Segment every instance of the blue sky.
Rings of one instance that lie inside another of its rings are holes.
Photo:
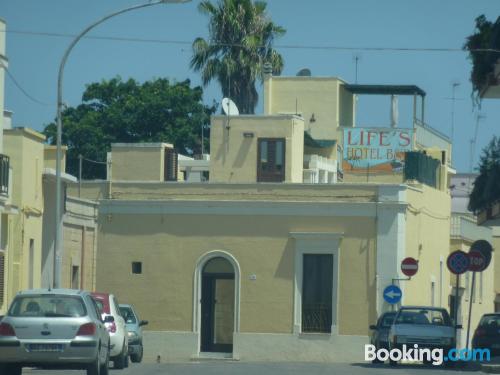
[[[453,82],[461,83],[456,92],[454,152],[454,164],[458,171],[469,171],[470,145],[477,114],[472,105],[469,77],[471,67],[465,52],[411,52],[367,51],[364,47],[462,48],[466,35],[473,31],[475,17],[484,13],[490,20],[500,16],[499,0],[442,0],[438,1],[374,0],[333,1],[329,0],[270,0],[268,4],[269,13],[273,20],[287,29],[287,34],[275,43],[284,46],[340,46],[360,48],[356,51],[279,48],[285,60],[284,75],[293,75],[304,66],[310,68],[315,76],[338,76],[350,82],[354,82],[354,55],[360,55],[358,83],[375,84],[416,84],[426,91],[426,122],[448,135],[451,131],[451,86]],[[40,130],[55,117],[56,80],[58,64],[70,38],[19,34],[14,31],[24,31],[75,34],[98,18],[120,8],[136,4],[141,0],[1,0],[0,15],[7,23],[7,53],[11,73],[29,94],[48,105],[33,103],[15,86],[10,78],[6,77],[6,108],[14,111],[14,125],[28,126]],[[64,101],[72,105],[78,104],[86,84],[118,75],[143,81],[157,77],[167,77],[177,80],[190,79],[195,86],[200,83],[199,75],[189,69],[190,45],[85,39],[80,42],[71,55],[65,71]],[[190,42],[199,36],[207,36],[207,19],[197,11],[198,0],[187,4],[173,5],[159,5],[119,16],[98,27],[90,35],[184,41]],[[357,126],[380,126],[389,124],[389,99],[384,97],[361,97],[359,105]],[[487,117],[480,122],[475,162],[480,151],[495,134],[500,135],[500,100],[485,100],[480,111]],[[409,126],[411,99],[400,98],[400,126]],[[220,88],[215,83],[205,89],[205,102],[220,101]]]

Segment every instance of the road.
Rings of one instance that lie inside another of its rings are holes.
[[[326,375],[408,375],[412,374],[425,375],[437,374],[441,375],[456,374],[464,372],[483,374],[472,370],[464,370],[444,369],[439,367],[418,365],[400,365],[396,367],[391,367],[387,365],[374,365],[362,363],[356,364],[334,364],[312,363],[256,363],[234,362],[195,362],[182,364],[133,364],[126,370],[110,370],[110,375],[227,375]],[[36,370],[26,371],[22,373],[37,375],[84,375],[85,371],[42,371]]]

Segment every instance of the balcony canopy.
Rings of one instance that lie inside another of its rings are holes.
[[[354,94],[377,95],[418,95],[424,98],[426,94],[424,90],[415,85],[377,85],[355,84],[345,84],[344,87],[350,92]]]

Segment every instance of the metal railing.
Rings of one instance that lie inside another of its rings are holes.
[[[10,163],[10,159],[7,155],[1,154],[0,155],[0,195],[8,195],[9,193],[9,177]]]
[[[331,333],[332,315],[332,307],[325,304],[304,304],[302,311],[302,332],[319,333]]]

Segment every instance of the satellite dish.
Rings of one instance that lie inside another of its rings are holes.
[[[231,99],[227,98],[223,98],[222,101],[222,108],[225,114],[229,116],[237,116],[239,115],[239,111],[236,105]]]
[[[306,77],[304,76],[310,77],[311,75],[311,70],[307,68],[304,68],[300,70],[297,74],[297,76],[302,76]]]

